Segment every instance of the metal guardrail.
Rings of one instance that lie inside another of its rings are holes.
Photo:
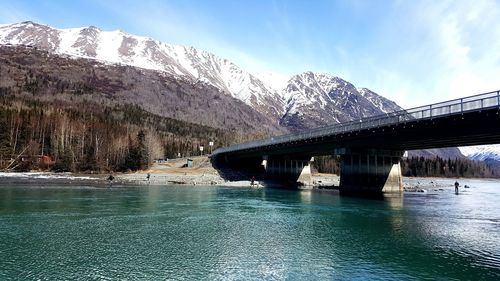
[[[290,134],[272,137],[267,139],[247,142],[217,149],[213,153],[213,155],[241,150],[297,141],[318,137],[327,136],[337,134],[390,125],[394,125],[412,120],[421,119],[428,119],[456,114],[495,107],[500,107],[500,90],[498,91],[490,92],[458,99],[438,103],[384,114],[365,118],[358,120],[314,129],[298,134]]]

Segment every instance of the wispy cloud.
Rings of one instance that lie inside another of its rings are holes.
[[[387,64],[380,63],[380,58],[376,62],[382,67],[378,72],[386,77],[377,76],[374,85],[380,93],[387,95],[405,106],[421,105],[442,100],[450,99],[487,91],[496,90],[500,87],[500,65],[499,61],[500,49],[500,27],[498,20],[500,13],[500,2],[486,1],[434,1],[422,2],[412,7],[401,7],[400,11],[407,19],[406,23],[400,21],[408,31],[408,36],[415,36],[420,41],[406,50],[395,51]],[[372,64],[373,69],[378,68]],[[404,11],[412,11],[410,14]]]

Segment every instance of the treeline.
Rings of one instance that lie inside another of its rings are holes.
[[[433,158],[415,157],[401,159],[401,167],[403,176],[414,177],[458,177],[481,178],[496,178],[500,177],[500,170],[498,166],[494,167],[484,162],[465,159],[444,159],[437,157]],[[321,156],[319,157],[315,157],[313,164],[314,170],[320,173],[325,173],[340,174],[340,157],[336,156]]]
[[[172,158],[179,156],[191,156],[200,154],[199,148],[202,144],[208,152],[208,142],[212,141],[218,146],[228,145],[241,135],[232,132],[158,116],[145,111],[136,106],[106,106],[90,102],[72,103],[57,101],[46,102],[9,95],[0,95],[0,170],[23,170],[42,169],[46,170],[98,172],[146,169],[154,159]]]
[[[496,178],[500,176],[499,171],[490,167],[485,163],[480,161],[475,161],[467,159],[444,159],[437,157],[431,159],[427,159],[423,157],[412,157],[402,160],[401,165],[403,176],[422,177],[458,177],[481,178]]]
[[[315,171],[321,173],[337,174],[338,176],[340,173],[340,160],[339,156],[330,155],[328,156],[319,156],[314,158],[314,161],[312,166],[314,170]]]

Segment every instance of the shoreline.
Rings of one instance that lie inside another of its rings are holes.
[[[173,185],[189,185],[243,187],[283,187],[280,183],[272,181],[255,181],[254,185],[251,184],[251,179],[230,181],[223,178],[218,170],[213,167],[207,157],[198,156],[190,158],[193,162],[191,167],[186,167],[186,158],[172,159],[162,163],[156,163],[148,170],[129,173],[113,173],[114,179],[111,186],[150,185],[156,186]],[[50,184],[71,185],[75,183],[100,187],[109,187],[108,174],[61,173],[49,172],[0,172],[0,183],[5,184],[31,184],[46,185]],[[403,191],[413,193],[422,192],[422,193],[454,190],[454,182],[458,181],[461,189],[474,186],[474,180],[500,181],[499,179],[487,178],[448,178],[426,177],[403,177]],[[313,173],[313,186],[307,186],[302,189],[327,190],[338,190],[340,182],[340,177],[333,174]]]
[[[273,187],[280,186],[276,182],[268,181],[255,181],[253,186],[251,184],[251,180],[226,181],[216,172],[205,170],[186,170],[183,172],[157,171],[151,170],[129,173],[114,173],[115,180],[113,181],[112,186],[122,186],[139,185],[146,186],[151,185],[155,186],[174,185],[229,186],[228,187]],[[100,187],[109,187],[108,174],[57,173],[53,172],[0,172],[0,180],[2,185],[7,184],[37,184],[41,185],[56,184],[65,185],[82,184]],[[489,178],[457,178],[421,177],[403,177],[403,192],[434,192],[454,190],[454,182],[458,180],[460,190],[474,186],[474,181],[499,181],[499,179]],[[339,176],[331,174],[313,174],[314,185],[305,189],[327,190],[338,189],[339,183]],[[150,175],[149,181],[147,178],[148,172]]]

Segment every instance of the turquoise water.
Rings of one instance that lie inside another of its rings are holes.
[[[458,196],[447,190],[434,195],[405,194],[404,198],[387,198],[383,201],[341,197],[331,192],[292,191],[271,189],[263,189],[185,186],[103,188],[46,186],[42,188],[30,186],[0,186],[0,280],[284,280],[500,280],[500,186],[498,182],[470,181],[472,188]]]

